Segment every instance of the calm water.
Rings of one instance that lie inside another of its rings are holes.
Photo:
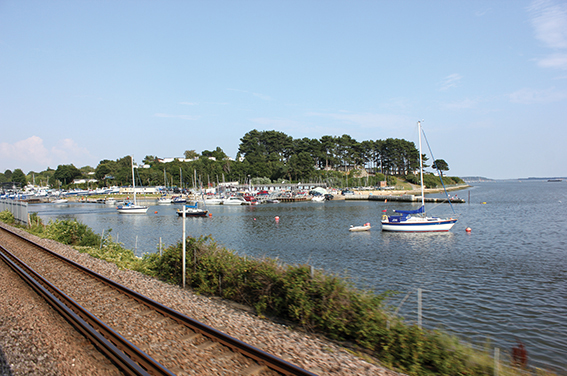
[[[286,263],[308,263],[318,268],[352,278],[357,285],[377,291],[394,290],[400,293],[389,301],[396,308],[407,293],[412,292],[401,307],[400,313],[409,321],[416,320],[417,305],[416,288],[423,288],[423,325],[431,328],[438,327],[465,337],[476,343],[483,343],[488,339],[504,351],[510,351],[518,338],[526,345],[531,365],[553,368],[567,374],[567,226],[567,183],[550,183],[542,181],[485,183],[478,184],[471,189],[457,192],[460,198],[471,198],[470,203],[456,205],[455,210],[459,220],[451,232],[440,234],[398,234],[381,232],[379,220],[383,208],[410,208],[411,204],[341,201],[318,203],[269,204],[252,207],[209,206],[213,218],[188,218],[186,226],[188,236],[211,235],[219,243],[242,254],[277,258]],[[181,241],[182,219],[175,214],[176,206],[151,206],[147,215],[120,215],[111,207],[93,204],[48,205],[30,205],[30,212],[35,211],[44,219],[75,218],[86,224],[98,233],[112,229],[112,236],[140,254],[157,251],[160,236],[165,246]],[[447,204],[428,208],[430,215],[454,215]],[[374,226],[370,232],[349,233],[349,225],[359,225],[369,221]],[[465,233],[465,227],[471,227],[472,233]]]

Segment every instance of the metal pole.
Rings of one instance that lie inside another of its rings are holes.
[[[160,236],[159,241],[160,241],[159,244],[160,258],[162,255],[162,239]]]
[[[185,206],[184,204],[182,208],[183,212],[183,229],[182,250],[182,287],[185,288],[186,284],[186,217]]]
[[[421,330],[422,326],[422,289],[420,288],[417,289],[418,301],[418,326]]]
[[[495,347],[494,352],[494,376],[498,376],[499,372],[499,361],[500,349],[497,347]]]

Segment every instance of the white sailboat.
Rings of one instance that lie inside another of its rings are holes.
[[[133,160],[133,156],[131,156],[132,174],[132,181],[134,193],[134,197],[133,202],[127,202],[121,205],[117,206],[117,211],[122,214],[144,214],[148,211],[148,206],[138,205],[136,199],[136,193],[135,180]]]
[[[420,169],[421,197],[422,205],[419,209],[413,210],[393,210],[399,215],[393,215],[389,216],[385,214],[382,217],[382,230],[396,232],[445,232],[450,230],[458,220],[457,219],[449,218],[427,217],[425,210],[424,188],[423,177],[423,161],[421,147],[422,146],[421,139],[422,130],[421,127],[421,122],[418,121],[419,141]]]

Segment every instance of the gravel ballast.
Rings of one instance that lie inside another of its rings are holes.
[[[334,342],[313,334],[296,331],[286,326],[258,317],[248,308],[218,299],[204,297],[195,294],[190,290],[170,285],[130,270],[121,270],[115,265],[78,252],[73,248],[51,240],[41,239],[22,230],[0,224],[86,267],[175,310],[319,375],[377,375],[392,376],[400,374],[356,357]],[[51,309],[46,307],[46,303],[30,289],[5,263],[0,261],[0,369],[3,375],[56,375],[113,374],[108,361],[93,356],[92,345],[80,335]],[[6,367],[2,364],[1,351],[5,355]]]

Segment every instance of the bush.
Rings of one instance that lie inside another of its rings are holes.
[[[189,238],[186,242],[186,258],[187,284],[200,294],[215,295],[254,307],[259,316],[269,315],[290,321],[307,330],[319,332],[335,340],[350,341],[380,359],[383,364],[411,375],[480,375],[492,373],[493,365],[483,353],[475,352],[456,338],[438,331],[424,330],[414,325],[409,325],[390,313],[384,301],[392,292],[379,294],[354,288],[348,280],[316,270],[307,265],[281,265],[274,259],[251,259],[219,247],[209,237]],[[112,241],[110,233],[102,240],[87,227],[75,221],[55,221],[45,227],[44,235],[67,244],[72,244],[81,251],[116,264],[121,268],[129,268],[158,278],[170,283],[182,284],[182,243],[165,248],[162,256],[156,253],[145,255],[143,259],[137,258],[132,251]]]
[[[0,221],[5,222],[3,223],[9,224],[11,225],[15,223],[15,218],[12,213],[8,210],[6,210],[1,212],[0,213]]]
[[[100,236],[96,234],[86,225],[75,220],[57,220],[54,222],[50,221],[43,232],[45,237],[55,240],[64,244],[75,246],[96,246],[100,245]]]
[[[252,306],[260,316],[272,316],[291,321],[306,330],[319,332],[335,340],[350,341],[371,352],[385,364],[413,375],[437,374],[442,375],[466,374],[471,375],[489,373],[488,365],[483,367],[472,361],[464,346],[456,338],[437,331],[430,331],[406,324],[400,319],[390,314],[384,302],[390,291],[380,295],[354,288],[347,280],[312,269],[307,265],[280,265],[273,259],[253,259],[241,257],[230,251],[219,247],[208,237],[189,238],[186,244],[186,284],[201,294],[218,296]],[[166,248],[161,257],[157,254],[144,255],[145,269],[152,275],[170,283],[180,284],[182,279],[182,243]]]

